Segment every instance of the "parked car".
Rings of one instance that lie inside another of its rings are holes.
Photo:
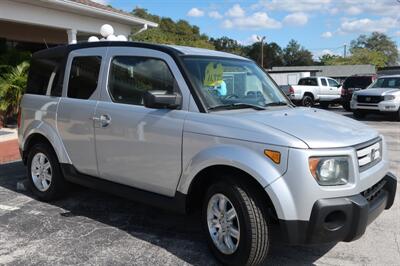
[[[372,83],[376,80],[377,76],[374,74],[369,74],[367,75],[354,75],[347,78],[345,80],[343,83],[341,93],[341,102],[344,109],[348,111],[351,111],[350,104],[351,99],[354,91],[357,91],[365,89]]]
[[[365,90],[354,92],[351,102],[351,108],[355,117],[360,119],[369,113],[379,113],[393,115],[400,121],[400,75],[393,75],[389,76],[384,76],[380,77],[372,84]]]
[[[325,108],[329,106],[329,104],[338,102],[340,99],[341,85],[335,80],[331,78],[327,77],[308,77],[299,79],[298,85],[292,85],[289,89],[290,95],[289,97],[293,102],[301,104],[303,106],[309,107],[313,106],[317,102],[319,102],[321,106]]]
[[[266,73],[251,60],[231,54],[196,48],[128,42],[95,42],[56,47],[35,53],[32,58],[27,90],[20,107],[18,136],[21,155],[26,166],[31,189],[40,200],[49,201],[61,197],[71,182],[101,190],[148,204],[185,213],[200,211],[202,224],[210,249],[220,262],[232,265],[257,265],[265,263],[275,230],[281,239],[290,244],[311,244],[355,240],[362,236],[367,226],[384,210],[392,206],[396,192],[396,177],[389,172],[388,151],[383,136],[373,129],[352,119],[322,110],[293,106]]]

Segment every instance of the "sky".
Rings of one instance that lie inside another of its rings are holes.
[[[344,44],[349,45],[351,41],[361,34],[368,34],[374,31],[383,32],[393,39],[400,49],[400,0],[216,0],[212,1],[204,0],[94,0],[129,12],[137,6],[143,8],[156,15],[170,17],[175,20],[184,19],[195,25],[199,26],[201,31],[211,37],[219,37],[226,36],[247,45],[256,41],[258,36],[266,36],[266,42],[277,42],[281,47],[285,47],[291,39],[295,39],[317,57],[323,54],[343,54]]]

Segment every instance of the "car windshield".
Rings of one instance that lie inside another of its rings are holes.
[[[381,78],[379,78],[368,88],[395,88],[400,89],[400,77],[385,77]]]
[[[224,58],[198,56],[196,57],[184,57],[183,60],[191,78],[195,85],[196,89],[202,97],[207,109],[215,111],[231,109],[252,108],[256,110],[262,110],[266,107],[285,105],[289,104],[288,100],[267,74],[252,61]]]

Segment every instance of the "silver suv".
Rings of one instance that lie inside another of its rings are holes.
[[[231,54],[194,48],[127,42],[97,42],[58,47],[38,52],[33,55],[27,90],[21,104],[19,124],[19,144],[32,189],[39,199],[49,201],[63,195],[70,182],[98,189],[156,206],[183,212],[200,211],[203,226],[211,250],[222,263],[234,265],[256,265],[265,262],[270,245],[280,238],[290,244],[307,244],[356,240],[363,234],[367,226],[384,210],[392,207],[396,189],[396,178],[389,171],[388,153],[383,136],[362,123],[322,110],[294,107],[267,74],[251,60]],[[278,232],[278,239],[271,239]]]

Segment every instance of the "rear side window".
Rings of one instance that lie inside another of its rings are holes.
[[[58,82],[58,65],[62,58],[33,58],[31,61],[29,76],[28,81],[28,85],[26,91],[27,94],[47,95],[46,94],[48,90],[49,82],[53,74],[52,83],[53,89]],[[57,93],[51,94],[54,96],[61,96]]]
[[[96,89],[98,84],[99,73],[101,64],[101,56],[83,56],[81,57],[75,57],[72,62],[68,85],[68,91],[67,95],[69,98],[84,99],[89,99],[93,93]]]
[[[372,77],[368,76],[359,76],[357,77],[350,77],[345,80],[343,84],[343,87],[348,88],[359,88],[364,89],[370,85],[372,83],[373,79]]]
[[[302,78],[304,79],[300,79],[298,85],[311,86],[318,86],[318,84],[316,78]]]
[[[321,82],[322,86],[327,86],[327,84],[326,79],[322,78],[324,79],[321,79]]]
[[[143,96],[146,91],[155,90],[163,90],[172,93],[178,90],[176,82],[167,64],[161,59],[141,57],[125,56],[118,56],[113,59],[111,63],[108,88],[111,97],[114,102],[136,105],[143,105]]]

